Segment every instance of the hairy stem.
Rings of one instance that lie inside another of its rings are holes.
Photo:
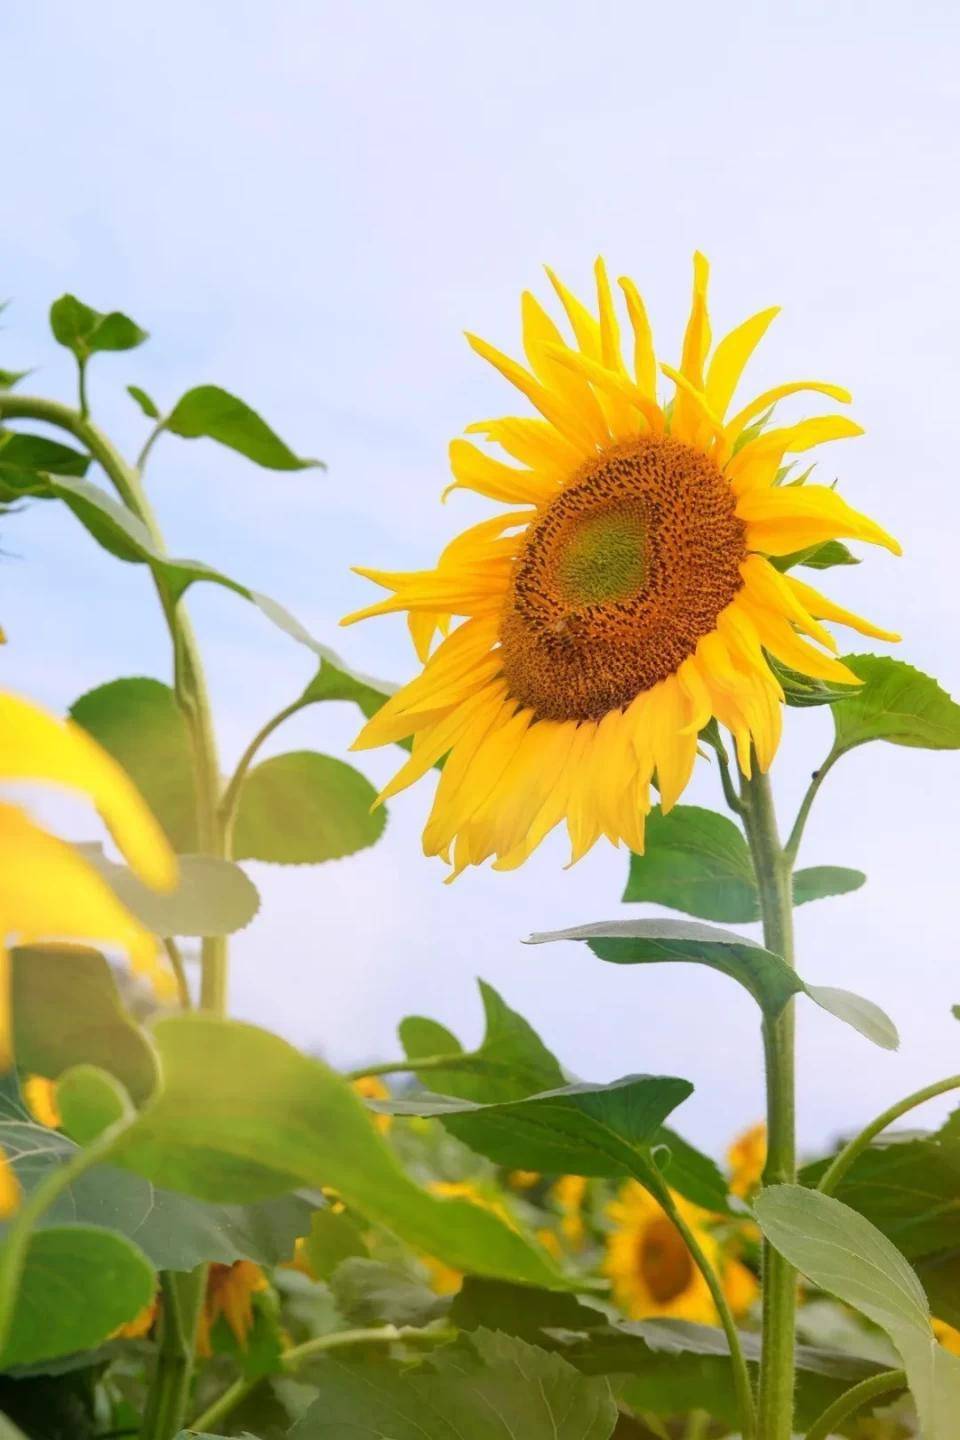
[[[850,1418],[871,1401],[896,1394],[906,1388],[907,1380],[904,1370],[889,1370],[862,1381],[840,1396],[822,1413],[807,1433],[806,1440],[830,1440],[842,1423]]]
[[[186,1412],[193,1370],[195,1332],[205,1284],[205,1266],[187,1275],[162,1272],[160,1278],[161,1303],[160,1334],[156,1363],[140,1433],[140,1440],[168,1440],[180,1430]]]
[[[764,1440],[791,1440],[795,1366],[796,1271],[766,1240],[763,1246],[763,1294],[762,1349],[758,1403],[759,1432]],[[794,966],[792,912],[792,867],[780,843],[769,779],[755,768],[751,779],[743,778],[744,822],[759,887],[765,946]],[[775,1019],[765,1018],[763,1024],[767,1101],[767,1156],[763,1185],[793,1183],[796,1178],[795,1103],[795,1028],[794,1003],[791,999]]]
[[[843,1177],[859,1156],[883,1130],[914,1108],[949,1091],[960,1088],[960,1075],[954,1075],[915,1092],[890,1107],[878,1116],[840,1150],[822,1177],[817,1187],[820,1192],[827,1195],[834,1194]]]

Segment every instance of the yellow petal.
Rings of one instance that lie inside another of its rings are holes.
[[[717,346],[708,368],[705,387],[706,399],[711,410],[722,418],[725,414],[747,363],[775,317],[779,314],[780,307],[772,307],[757,313],[728,334]]]
[[[56,784],[87,795],[94,803],[131,867],[147,885],[167,891],[176,884],[177,868],[175,858],[162,829],[121,767],[79,726],[70,721],[62,721],[29,702],[9,694],[0,694],[0,778],[35,780]]]
[[[497,420],[476,422],[466,427],[466,434],[482,434],[487,440],[498,444],[511,456],[555,485],[562,484],[582,461],[582,455],[545,420],[529,417],[504,417]]]
[[[626,434],[633,434],[641,432],[648,428],[656,434],[663,430],[663,413],[656,404],[648,399],[626,376],[607,369],[603,364],[583,355],[568,350],[557,353],[562,363],[586,376],[592,384],[608,395],[624,400],[638,412],[636,418],[632,420]]]
[[[711,335],[707,304],[709,269],[708,261],[699,251],[694,254],[694,278],[692,304],[683,344],[680,371],[694,391],[702,391],[704,384],[704,365],[710,346]],[[696,406],[687,390],[679,387],[673,413],[672,432],[682,439],[696,440],[701,423],[701,409]]]
[[[597,321],[548,266],[544,268],[564,308],[574,333],[578,346],[583,354],[596,360],[600,360],[602,355],[600,327]]]
[[[604,261],[599,256],[595,263],[595,277],[597,290],[601,337],[601,357],[603,365],[612,372],[626,376],[621,350],[619,327]],[[631,434],[636,427],[633,410],[629,403],[619,395],[606,392],[608,397],[608,413],[611,432],[617,435]]]
[[[580,452],[585,455],[591,453],[594,447],[594,438],[589,428],[577,417],[571,415],[568,409],[558,398],[517,363],[483,340],[468,333],[467,340],[476,353],[493,365],[506,379],[527,396],[536,409]]]
[[[652,332],[643,300],[632,280],[627,277],[621,277],[619,283],[624,293],[634,334],[634,364],[636,383],[642,394],[656,403],[657,369]]]
[[[902,638],[899,634],[882,629],[854,613],[836,604],[814,588],[791,575],[783,577],[785,583],[793,592],[798,600],[810,614],[818,618],[842,624],[866,636],[890,642],[897,642]]]
[[[840,661],[822,654],[796,633],[788,621],[759,606],[747,594],[740,596],[739,604],[747,611],[756,627],[762,643],[771,653],[787,665],[803,674],[828,681],[856,685],[861,683],[857,676]]]
[[[746,492],[738,499],[736,514],[747,523],[748,548],[775,555],[789,554],[829,539],[853,538],[881,545],[897,555],[902,553],[899,543],[872,520],[851,508],[837,492],[822,486],[804,485]]]
[[[533,471],[517,469],[494,459],[469,442],[455,438],[449,445],[450,467],[456,479],[443,492],[444,500],[453,491],[459,488],[468,489],[492,499],[508,504],[535,505],[543,502],[556,493],[556,486]]]
[[[19,1207],[21,1198],[21,1189],[18,1179],[3,1150],[0,1148],[0,1221],[9,1220]]]
[[[823,394],[841,403],[850,403],[852,399],[850,392],[843,387],[819,381],[806,380],[786,383],[763,392],[740,411],[727,423],[726,434],[731,446],[749,424],[782,399],[803,392]]]
[[[526,354],[537,376],[544,386],[555,395],[560,404],[572,410],[597,445],[607,443],[609,434],[603,411],[589,385],[579,376],[556,362],[555,351],[568,349],[558,329],[531,293],[525,291],[522,297],[523,337]]]
[[[703,392],[695,387],[685,376],[666,363],[661,363],[661,370],[677,387],[672,433],[678,437],[694,443],[704,438],[704,432],[720,437],[723,432],[722,420],[711,409]],[[684,402],[683,417],[678,423],[677,410],[682,395]]]
[[[822,443],[847,438],[856,438],[864,433],[862,428],[847,417],[838,415],[811,418],[793,426],[766,432],[745,446],[726,466],[725,472],[736,495],[771,487],[786,454],[803,452]],[[792,491],[805,487],[784,487]]]
[[[820,625],[804,607],[787,581],[765,558],[758,555],[750,555],[740,566],[741,574],[747,587],[757,602],[790,619],[809,635],[829,649],[836,650],[836,643],[830,632]]]

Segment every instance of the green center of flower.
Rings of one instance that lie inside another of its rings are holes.
[[[642,505],[627,501],[597,513],[581,516],[567,537],[556,564],[557,587],[570,605],[590,605],[629,600],[641,592],[646,578],[646,539]]]

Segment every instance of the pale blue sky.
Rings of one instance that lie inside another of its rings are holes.
[[[68,288],[100,308],[124,308],[154,335],[142,352],[99,358],[91,381],[95,415],[129,448],[139,443],[144,425],[122,388],[134,380],[167,405],[188,385],[214,380],[251,401],[295,448],[327,459],[329,471],[276,476],[204,443],[162,442],[149,479],[170,543],[274,595],[360,668],[401,680],[414,665],[398,619],[338,632],[337,617],[368,598],[348,563],[419,566],[483,506],[459,495],[440,508],[447,440],[473,419],[512,409],[505,386],[466,349],[464,327],[516,349],[519,291],[542,286],[543,260],[583,289],[598,250],[645,290],[665,354],[679,346],[694,247],[711,256],[717,330],[774,301],[785,307],[749,377],[757,385],[813,374],[851,385],[867,436],[824,457],[823,474],[904,540],[905,559],[870,553],[863,567],[828,577],[836,596],[906,635],[900,653],[959,693],[956,450],[958,12],[952,3],[714,4],[426,3],[126,4],[38,2],[0,10],[6,128],[0,292],[13,298],[0,339],[0,366],[39,366],[36,389],[69,396],[70,365],[45,334],[48,302]],[[680,966],[632,972],[604,966],[579,947],[523,948],[528,931],[620,915],[625,858],[601,847],[569,874],[559,838],[513,876],[471,872],[449,888],[417,843],[430,795],[423,787],[394,801],[384,843],[346,863],[302,871],[250,867],[265,896],[262,919],[235,943],[234,1009],[344,1063],[394,1054],[396,1020],[413,1009],[437,1015],[472,1040],[479,1029],[473,976],[484,975],[536,1024],[572,1070],[599,1081],[635,1068],[686,1075],[698,1086],[682,1117],[690,1137],[716,1148],[761,1112],[760,1051],[751,1004],[722,977]],[[824,790],[802,858],[863,867],[871,881],[860,894],[804,908],[798,919],[801,969],[810,980],[859,989],[887,1007],[904,1033],[900,1056],[885,1055],[807,1006],[801,1026],[801,1128],[807,1144],[855,1122],[914,1086],[958,1068],[960,977],[953,923],[960,757],[876,747],[847,758]],[[0,573],[5,683],[60,707],[115,674],[168,674],[166,643],[144,571],[107,560],[64,512],[49,506],[5,523]],[[218,708],[225,762],[309,677],[310,657],[234,595],[206,588],[190,596]],[[787,813],[827,745],[828,717],[794,710],[774,778]],[[275,750],[312,746],[345,755],[355,720],[345,706],[303,715],[276,737]],[[363,758],[372,778],[386,779],[396,755]],[[689,798],[716,804],[708,773]]]

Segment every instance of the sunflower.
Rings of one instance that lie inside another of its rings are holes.
[[[197,1353],[208,1358],[212,1353],[211,1332],[218,1318],[223,1315],[239,1347],[246,1350],[249,1335],[254,1325],[253,1296],[269,1290],[269,1285],[263,1269],[253,1261],[241,1260],[230,1264],[211,1263],[208,1270],[204,1303],[198,1320],[197,1341]]]
[[[652,1196],[635,1181],[627,1181],[606,1211],[614,1226],[608,1237],[604,1271],[612,1281],[614,1299],[631,1319],[660,1316],[708,1324],[719,1324],[716,1308],[707,1285],[679,1231]],[[758,1295],[758,1284],[752,1272],[734,1258],[723,1256],[718,1241],[707,1225],[709,1214],[674,1193],[673,1200],[687,1225],[693,1230],[708,1261],[720,1275],[724,1291],[734,1315],[744,1314]]]
[[[596,262],[597,314],[592,313],[548,271],[574,337],[570,344],[532,294],[523,296],[523,339],[529,370],[473,335],[468,342],[528,399],[540,415],[482,421],[467,428],[520,463],[512,466],[463,438],[450,445],[454,484],[509,507],[455,538],[432,570],[408,573],[358,570],[392,594],[341,622],[405,610],[423,670],[384,704],[354,743],[361,749],[413,737],[412,754],[379,799],[406,788],[447,756],[424,836],[425,852],[451,861],[454,874],[493,855],[496,869],[514,869],[565,818],[576,861],[603,835],[642,852],[650,783],[656,777],[664,812],[674,805],[692,775],[698,733],[713,716],[733,734],[743,774],[769,767],[779,742],[783,693],[768,657],[806,675],[831,682],[860,683],[834,655],[836,643],[821,621],[836,621],[877,639],[897,639],[835,604],[775,562],[834,539],[856,538],[900,552],[896,541],[825,485],[783,482],[792,457],[826,441],[863,433],[851,419],[832,413],[781,428],[766,428],[773,405],[798,391],[812,391],[846,404],[851,396],[838,386],[801,380],[767,391],[727,416],[743,369],[777,311],[763,310],[726,335],[710,356],[706,259],[694,258],[693,301],[678,368],[659,366],[676,391],[669,405],[658,399],[656,361],[644,304],[631,280],[620,280],[633,333],[633,369],[622,358],[618,321],[604,264]]]
[[[760,1182],[766,1161],[767,1149],[767,1125],[761,1122],[741,1133],[729,1148],[727,1156],[730,1172],[730,1189],[733,1194],[743,1198],[748,1197]]]

